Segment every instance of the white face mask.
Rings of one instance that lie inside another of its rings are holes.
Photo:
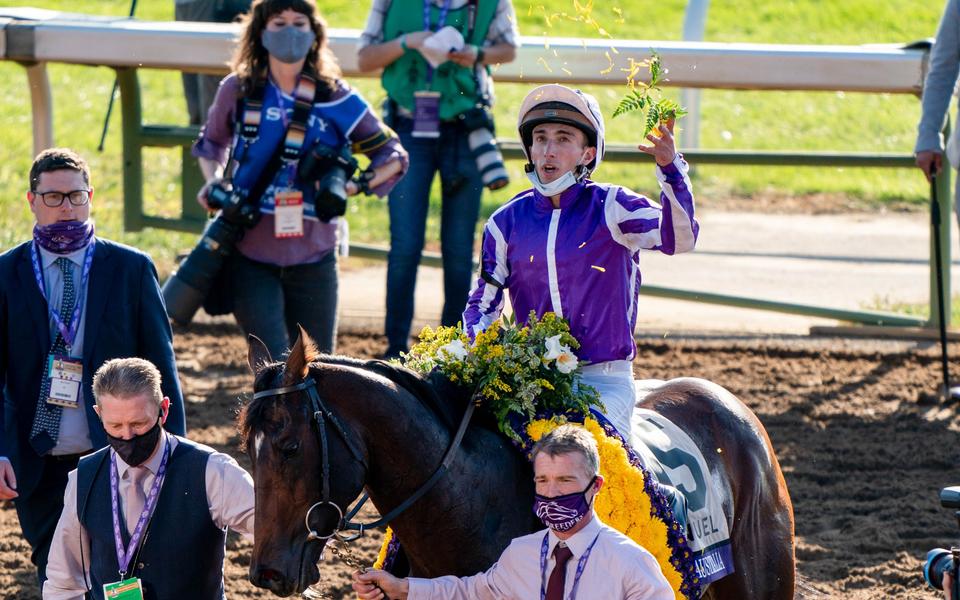
[[[577,183],[577,179],[570,170],[563,175],[550,183],[545,184],[541,182],[536,171],[534,170],[526,174],[528,178],[537,190],[545,197],[552,197],[560,194],[572,186]]]
[[[540,193],[546,197],[552,197],[560,194],[581,181],[589,174],[585,166],[579,163],[572,171],[568,171],[555,180],[549,183],[542,183],[535,168],[529,170],[526,174],[529,180]],[[579,175],[574,175],[575,171]]]

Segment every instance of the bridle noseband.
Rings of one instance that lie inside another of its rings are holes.
[[[341,423],[320,398],[314,378],[309,374],[300,384],[269,389],[254,393],[253,400],[284,395],[302,391],[306,391],[311,403],[314,430],[320,441],[322,460],[322,498],[307,510],[304,521],[308,533],[306,541],[325,540],[335,536],[343,542],[352,541],[362,536],[366,530],[380,527],[388,524],[423,496],[440,478],[447,470],[462,440],[475,408],[473,399],[469,402],[458,429],[440,464],[428,480],[423,484],[407,499],[387,514],[372,522],[364,523],[351,521],[368,500],[368,493],[364,493],[354,506],[345,513],[337,504],[330,499],[330,477],[329,458],[326,423],[329,422],[345,444],[353,457],[367,470],[368,466],[361,453],[355,448]],[[315,509],[331,505],[339,515],[337,524],[329,535],[321,535],[310,526],[310,516]],[[356,531],[356,534],[344,535],[343,531]]]

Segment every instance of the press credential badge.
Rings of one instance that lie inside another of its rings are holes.
[[[282,238],[302,237],[304,233],[303,214],[304,216],[303,197],[302,191],[297,190],[289,190],[275,193],[275,207],[274,211],[275,237]]]
[[[61,355],[51,354],[48,358],[48,368],[47,372],[50,379],[50,391],[47,399],[47,403],[67,408],[75,408],[79,407],[80,387],[83,369],[81,360]]]

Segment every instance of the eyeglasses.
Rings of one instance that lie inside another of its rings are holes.
[[[46,192],[35,192],[35,195],[40,197],[45,206],[53,208],[61,206],[66,198],[72,206],[81,206],[85,205],[89,202],[91,189],[82,189],[68,192],[60,192],[56,191]]]

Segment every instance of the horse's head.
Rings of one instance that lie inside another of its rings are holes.
[[[320,579],[317,564],[327,539],[337,531],[345,508],[360,492],[364,484],[365,468],[360,441],[336,413],[332,399],[324,394],[323,365],[313,362],[320,358],[310,338],[301,328],[300,336],[285,363],[273,362],[265,346],[253,336],[249,342],[248,361],[255,375],[254,396],[239,414],[238,425],[243,443],[252,463],[256,502],[255,540],[249,575],[252,583],[282,596],[299,593]]]

